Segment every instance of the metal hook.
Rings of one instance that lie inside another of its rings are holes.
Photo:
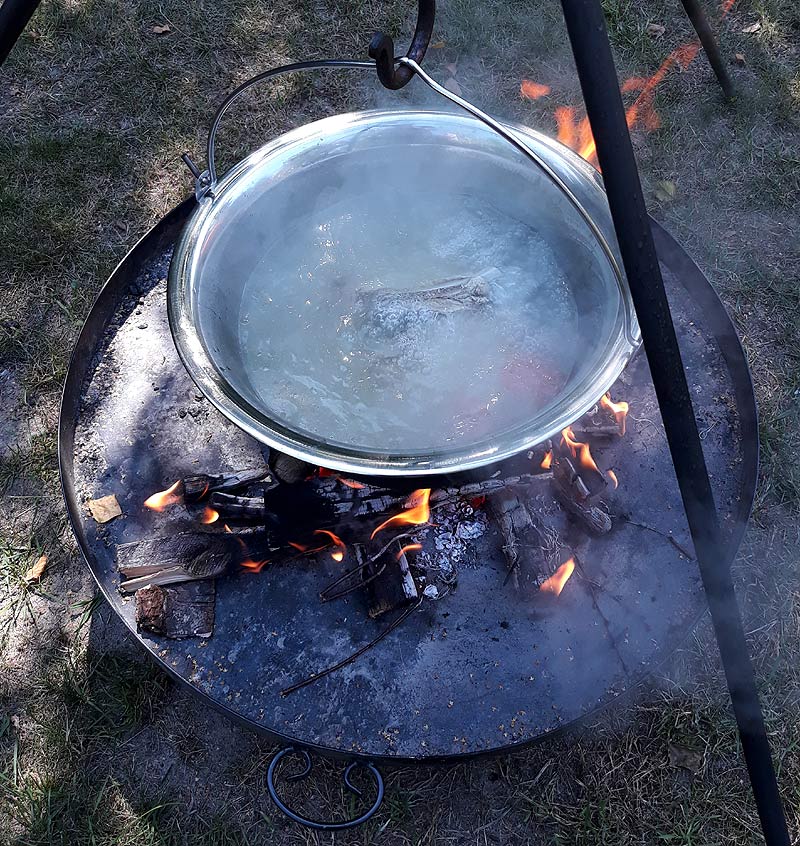
[[[369,47],[369,56],[375,61],[379,80],[388,89],[397,90],[403,87],[410,81],[414,74],[413,68],[406,65],[395,66],[396,62],[393,38],[378,31],[373,37]],[[435,0],[418,0],[418,15],[415,32],[411,43],[406,53],[406,57],[418,63],[422,61],[430,41],[433,29],[435,14]]]

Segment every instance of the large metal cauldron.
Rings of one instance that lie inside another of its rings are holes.
[[[200,389],[230,420],[263,442],[304,460],[342,471],[378,475],[417,475],[466,470],[509,457],[556,434],[588,410],[616,379],[639,344],[639,332],[627,285],[620,269],[607,200],[595,170],[563,146],[527,128],[499,123],[441,87],[417,68],[417,75],[471,114],[423,111],[373,111],[332,117],[295,129],[262,147],[217,180],[213,145],[222,114],[245,88],[286,68],[254,78],[232,94],[219,110],[208,139],[209,170],[198,177],[198,204],[177,245],[169,276],[169,319],[180,357]]]

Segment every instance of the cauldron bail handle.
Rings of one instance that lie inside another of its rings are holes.
[[[612,269],[623,303],[628,302],[627,283],[610,244],[590,214],[567,184],[558,174],[520,135],[493,118],[471,103],[443,86],[427,74],[411,55],[393,59],[393,65],[399,65],[398,71],[405,69],[409,79],[416,75],[433,90],[452,102],[500,135],[540,169],[568,200],[582,219],[599,246]],[[342,59],[307,61],[294,63],[267,70],[242,83],[225,98],[214,116],[207,140],[207,170],[202,173],[185,153],[183,159],[196,179],[195,191],[198,201],[214,197],[217,180],[215,157],[215,140],[221,121],[230,106],[249,88],[263,81],[292,72],[322,69],[350,69],[375,70],[378,62]],[[633,307],[624,309],[624,331],[627,341],[636,348],[640,344],[639,327]],[[419,42],[423,53],[429,39],[424,38]],[[409,52],[413,51],[420,31],[419,27]],[[428,0],[421,0],[421,9]]]
[[[407,65],[397,65],[398,60],[395,56],[393,39],[382,32],[375,32],[369,47],[369,56],[375,61],[378,78],[383,86],[392,90],[398,90],[406,85],[414,75],[414,69]],[[435,14],[435,0],[419,0],[417,22],[413,38],[405,56],[418,64],[422,61],[432,36]]]

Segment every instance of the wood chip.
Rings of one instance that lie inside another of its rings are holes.
[[[752,34],[758,32],[762,26],[760,21],[756,21],[756,22],[743,28],[741,31],[747,34]]]
[[[43,553],[36,562],[25,574],[23,578],[26,583],[29,584],[39,581],[45,570],[48,560],[48,556]]]
[[[95,500],[91,500],[87,503],[89,511],[94,520],[99,523],[105,523],[123,514],[115,495],[112,494]]]
[[[746,65],[746,59],[744,53],[734,53],[734,59],[735,63],[742,66]]]
[[[152,27],[152,32],[155,34],[165,34],[171,32],[171,28],[169,24],[157,24]]]

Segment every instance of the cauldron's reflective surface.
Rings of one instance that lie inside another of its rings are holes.
[[[502,458],[549,437],[588,408],[617,376],[634,349],[624,330],[633,320],[627,293],[588,228],[560,191],[507,142],[471,118],[452,114],[400,111],[340,116],[308,125],[266,146],[231,171],[195,212],[178,247],[170,272],[170,320],[183,361],[204,392],[235,422],[265,442],[327,466],[356,472],[406,473],[462,469]],[[606,200],[589,166],[563,148],[527,130],[524,137],[571,188],[613,244]]]

